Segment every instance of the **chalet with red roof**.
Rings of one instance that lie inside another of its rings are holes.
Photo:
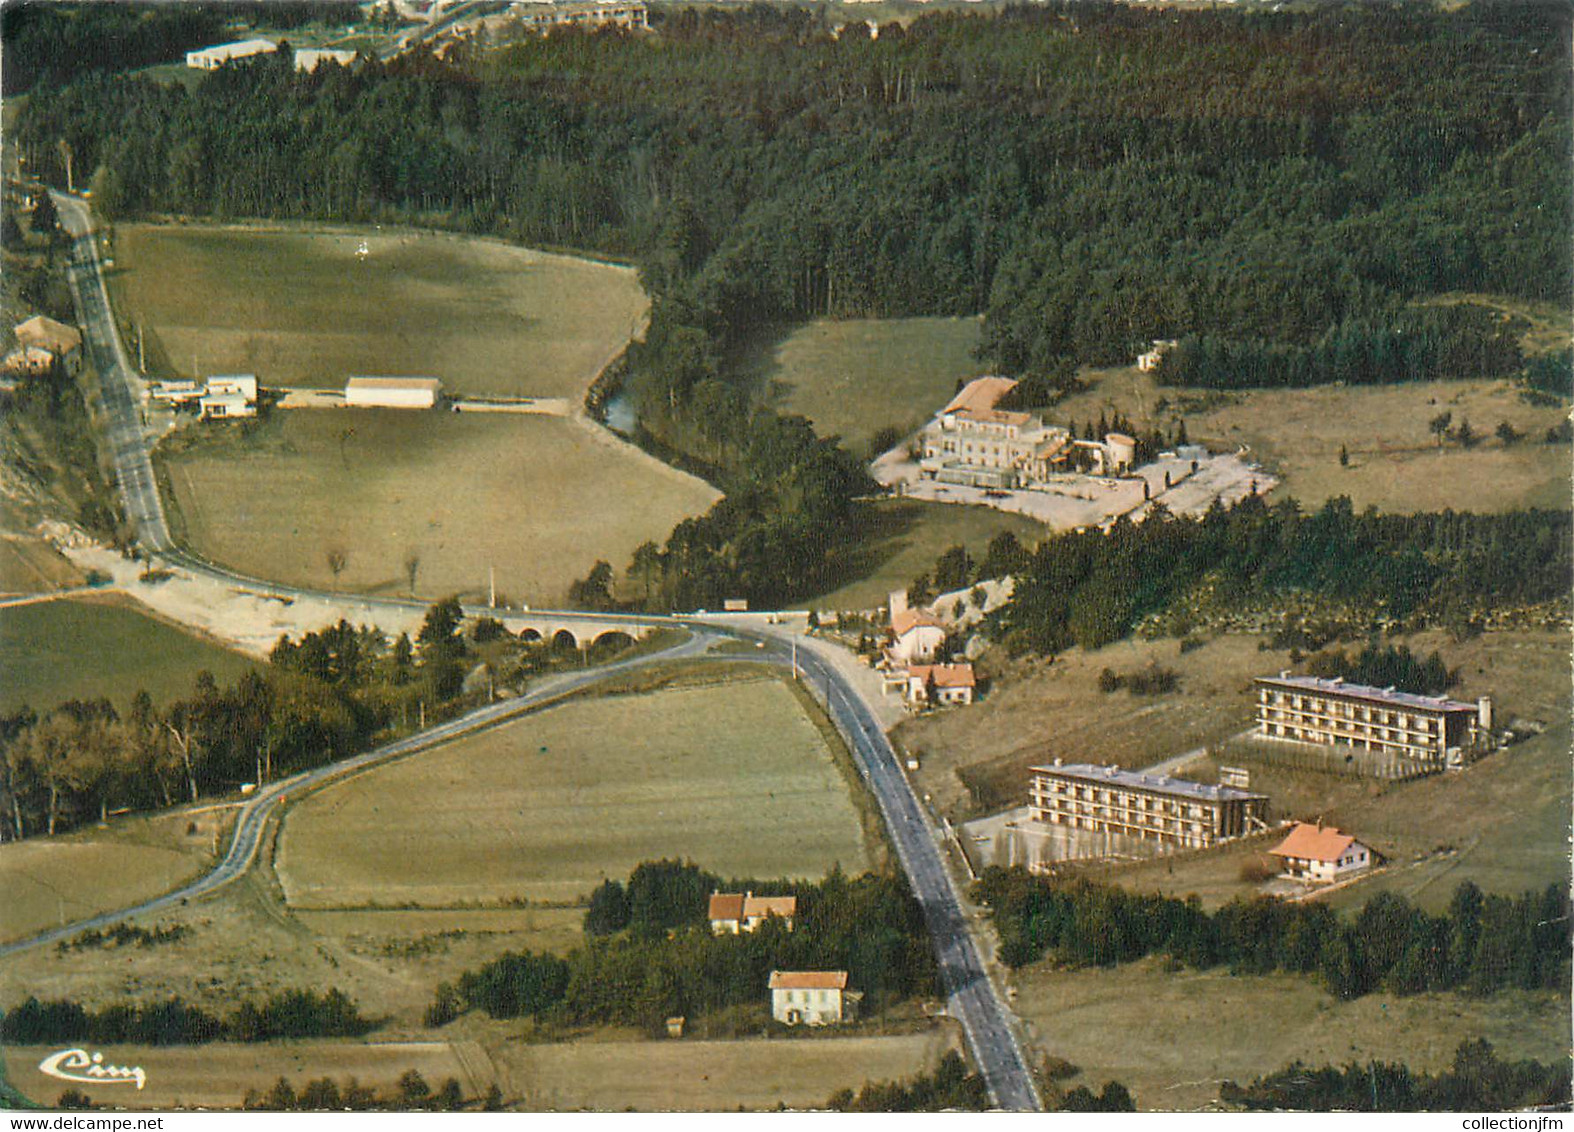
[[[906,669],[907,684],[904,696],[909,706],[916,708],[935,706],[966,705],[973,702],[976,683],[973,666],[966,662],[948,664],[912,665]]]
[[[1269,852],[1282,860],[1285,874],[1295,879],[1313,883],[1330,883],[1367,870],[1373,865],[1373,852],[1353,836],[1331,827],[1308,823],[1297,823],[1286,838]]]

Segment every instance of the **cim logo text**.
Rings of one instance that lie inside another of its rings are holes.
[[[146,1075],[142,1067],[123,1067],[105,1064],[102,1053],[96,1051],[90,1055],[85,1049],[75,1048],[60,1051],[50,1055],[40,1062],[38,1068],[43,1073],[61,1080],[89,1084],[134,1084],[138,1091],[145,1087]]]

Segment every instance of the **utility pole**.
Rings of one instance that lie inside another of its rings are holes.
[[[489,566],[489,607],[495,609],[496,605],[495,582],[495,567]]]
[[[145,338],[143,324],[139,322],[137,327],[138,331],[138,366],[139,374],[145,374],[146,370],[145,363],[144,336]]]

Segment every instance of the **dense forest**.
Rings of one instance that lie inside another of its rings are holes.
[[[1314,1068],[1298,1062],[1243,1087],[1230,1081],[1220,1087],[1221,1101],[1255,1111],[1384,1112],[1506,1112],[1542,1109],[1569,1110],[1571,1094],[1571,1077],[1569,1063],[1546,1065],[1532,1060],[1510,1061],[1500,1058],[1487,1040],[1461,1042],[1448,1069],[1435,1074],[1416,1073],[1404,1064],[1378,1062]]]
[[[652,34],[568,31],[511,45],[296,75],[282,54],[224,68],[188,88],[94,73],[29,98],[15,134],[33,169],[57,178],[62,138],[93,178],[96,206],[110,217],[141,212],[415,222],[636,257],[653,303],[650,331],[627,355],[626,380],[649,442],[706,470],[729,498],[631,565],[670,608],[709,605],[727,595],[771,605],[835,587],[858,558],[857,496],[870,488],[853,459],[802,422],[760,409],[734,358],[762,328],[811,317],[986,313],[982,352],[998,371],[1064,384],[1074,363],[1123,361],[1151,337],[1186,338],[1176,362],[1210,384],[1281,384],[1504,372],[1518,361],[1500,326],[1472,312],[1419,310],[1414,302],[1445,289],[1569,300],[1570,13],[1561,5],[1485,0],[1454,11],[1355,3],[1292,13],[1157,10],[1120,5],[1044,3],[981,14],[934,13],[902,25],[830,27],[823,12],[761,4],[733,11],[658,9]]]
[[[985,870],[974,890],[993,911],[1002,961],[1015,968],[1049,955],[1070,964],[1111,965],[1161,953],[1197,969],[1225,965],[1234,974],[1296,973],[1318,977],[1338,997],[1349,1000],[1380,989],[1399,995],[1447,990],[1483,995],[1507,988],[1567,990],[1570,973],[1569,895],[1554,885],[1516,898],[1484,894],[1470,881],[1460,883],[1444,915],[1431,915],[1391,892],[1374,896],[1347,922],[1323,903],[1294,903],[1272,898],[1238,899],[1209,915],[1196,900],[1132,893],[1114,886],[1033,877],[1020,868]]]
[[[767,979],[772,970],[847,970],[851,988],[865,995],[866,1009],[879,1009],[892,1000],[934,992],[938,974],[921,910],[902,879],[872,874],[849,879],[837,868],[820,881],[723,880],[688,862],[664,861],[640,864],[626,886],[611,881],[599,888],[586,921],[586,942],[561,958],[550,954],[508,953],[439,987],[426,1016],[427,1025],[443,1025],[468,1009],[499,1017],[531,1016],[548,1025],[622,1024],[661,1032],[665,1018],[681,1015],[692,1019],[729,1009],[768,1006]],[[799,904],[792,930],[774,918],[750,933],[713,935],[706,914],[708,895],[722,889],[769,895],[796,895]],[[621,909],[621,915],[606,919],[608,908]]]
[[[1532,511],[1490,516],[1448,512],[1405,516],[1353,511],[1347,498],[1335,498],[1312,514],[1303,513],[1293,499],[1270,505],[1254,494],[1227,509],[1217,504],[1200,518],[1177,517],[1162,513],[1138,525],[1118,520],[1108,532],[1070,533],[1046,540],[1032,553],[1018,547],[1011,571],[1017,579],[1013,600],[985,618],[988,633],[1018,651],[1057,652],[1076,644],[1091,650],[1127,636],[1142,619],[1187,603],[1198,618],[1306,596],[1347,614],[1351,632],[1374,626],[1440,624],[1467,633],[1486,609],[1525,606],[1565,599],[1574,586],[1570,513]]]

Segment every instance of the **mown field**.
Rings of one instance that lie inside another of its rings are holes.
[[[338,410],[275,412],[263,423],[187,433],[162,460],[187,545],[212,559],[255,577],[338,590],[402,594],[409,592],[408,560],[418,560],[414,591],[421,596],[484,595],[493,569],[499,596],[535,604],[561,604],[571,580],[584,576],[598,558],[624,569],[636,547],[649,539],[662,543],[679,520],[705,511],[719,496],[712,488],[583,423],[533,416]],[[343,572],[335,576],[328,555],[344,554]]]
[[[426,375],[440,377],[451,392],[578,397],[639,326],[648,305],[633,270],[476,239],[405,231],[307,230],[118,224],[111,284],[117,315],[144,328],[151,372],[170,376],[254,372],[265,386],[341,387],[351,374]]]
[[[1018,1013],[1030,1022],[1034,1044],[1047,1053],[1067,1059],[1083,1071],[1065,1086],[1087,1085],[1096,1092],[1106,1080],[1119,1080],[1129,1088],[1140,1111],[1196,1111],[1216,1101],[1222,1079],[1245,1083],[1299,1059],[1312,1066],[1401,1060],[1417,1071],[1436,1072],[1450,1065],[1459,1042],[1485,1036],[1501,1057],[1554,1063],[1568,1055],[1568,999],[1549,992],[1503,992],[1484,1000],[1446,993],[1401,997],[1375,993],[1347,1003],[1333,998],[1313,979],[1287,975],[1236,977],[1222,971],[1166,971],[1162,960],[1152,959],[1113,968],[1057,971],[1043,961],[1012,975]]]
[[[1298,390],[1255,390],[1229,393],[1164,387],[1131,368],[1087,372],[1092,387],[1057,406],[1050,414],[1056,421],[1095,422],[1100,412],[1123,412],[1139,423],[1159,419],[1168,431],[1177,412],[1185,416],[1189,438],[1218,450],[1248,449],[1248,456],[1282,478],[1275,497],[1291,496],[1310,508],[1331,497],[1349,496],[1357,510],[1370,506],[1401,513],[1442,510],[1499,511],[1534,506],[1566,509],[1570,498],[1570,446],[1544,443],[1545,432],[1566,417],[1568,406],[1534,406],[1520,399],[1518,387],[1509,381],[1442,381],[1366,387],[1327,386]],[[1445,412],[1452,413],[1453,426],[1467,419],[1480,441],[1467,450],[1452,440],[1440,448],[1428,422]],[[1504,420],[1525,437],[1507,447],[1493,433]],[[1348,450],[1349,466],[1339,465],[1341,446]]]
[[[254,666],[250,659],[139,612],[131,603],[96,597],[90,600],[63,599],[0,609],[0,711],[13,711],[25,704],[36,710],[50,709],[63,700],[108,697],[122,709],[139,690],[146,690],[157,704],[190,693],[197,673],[208,669],[222,685]]]
[[[89,827],[54,838],[37,838],[0,845],[0,942],[9,941],[160,895],[206,869],[216,857],[215,846],[223,836],[230,810],[208,806],[193,811],[181,810],[154,816],[128,816],[112,819],[108,827]]]
[[[816,727],[785,684],[764,679],[573,702],[329,787],[291,808],[279,840],[277,868],[286,898],[296,908],[417,905],[430,907],[515,902],[578,903],[604,878],[624,878],[641,860],[688,857],[723,876],[820,876],[835,863],[856,874],[869,864],[857,811]]]
[[[953,545],[964,544],[975,559],[981,559],[992,537],[1009,530],[1024,546],[1033,547],[1048,534],[1046,526],[1028,517],[997,511],[987,507],[952,505],[907,499],[884,499],[867,508],[866,537],[846,575],[858,578],[831,593],[811,599],[808,604],[823,610],[860,610],[885,605],[891,590],[906,590],[917,575],[931,572],[939,556]]]
[[[980,325],[976,318],[935,318],[818,320],[797,329],[768,349],[757,363],[772,402],[779,410],[808,417],[822,436],[840,435],[855,451],[881,429],[893,427],[905,435],[927,421],[954,393],[957,381],[988,373],[987,367],[971,355],[979,340]]]

